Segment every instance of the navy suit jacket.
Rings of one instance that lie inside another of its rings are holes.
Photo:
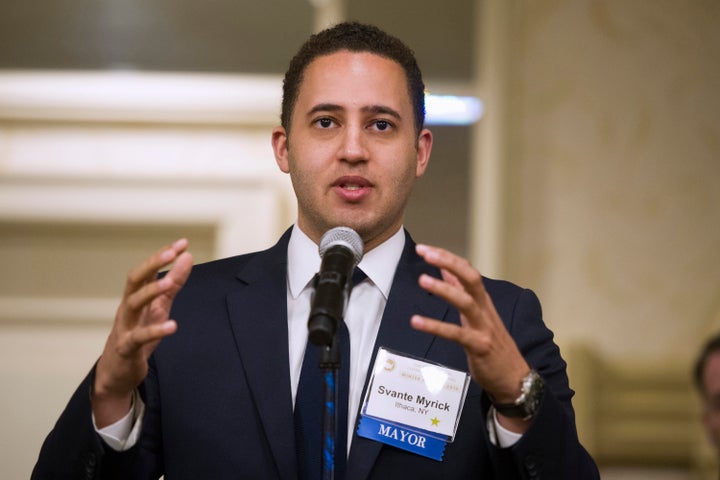
[[[93,372],[83,381],[43,445],[32,478],[155,479],[164,474],[166,479],[298,479],[289,370],[286,300],[288,230],[274,247],[264,251],[197,265],[173,305],[171,316],[180,324],[177,333],[161,341],[150,362],[150,373],[139,389],[147,405],[139,443],[127,452],[117,453],[104,444],[92,427],[89,394]],[[497,310],[530,365],[539,370],[547,385],[541,406],[530,429],[513,448],[503,449],[491,445],[485,423],[489,402],[479,386],[472,381],[454,442],[447,446],[443,461],[435,461],[354,435],[347,465],[347,480],[403,478],[424,479],[599,479],[595,464],[578,441],[566,369],[550,330],[544,325],[537,296],[510,283],[484,279]],[[453,343],[416,331],[409,326],[409,318],[416,313],[458,324],[458,312],[444,301],[420,289],[417,280],[421,272],[439,276],[439,271],[425,263],[415,252],[413,240],[406,233],[406,245],[397,269],[374,348],[381,346],[467,371],[465,350]]]

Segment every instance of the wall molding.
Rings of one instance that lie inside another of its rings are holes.
[[[282,80],[281,76],[117,71],[48,71],[0,70],[0,120],[31,120],[171,123],[175,124],[274,125],[279,123]]]

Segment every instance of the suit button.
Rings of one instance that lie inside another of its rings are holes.
[[[539,472],[539,468],[537,460],[534,456],[530,455],[525,458],[524,463],[525,468],[527,473],[528,473],[529,479],[540,479]]]
[[[85,478],[89,480],[93,479],[95,475],[95,468],[97,464],[97,458],[95,452],[91,452],[87,454],[85,465]]]

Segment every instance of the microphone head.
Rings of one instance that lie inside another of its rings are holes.
[[[321,259],[329,248],[340,245],[349,249],[353,254],[355,261],[355,265],[359,264],[364,254],[364,244],[359,234],[349,227],[340,226],[331,229],[326,232],[321,239],[319,246],[319,254]]]

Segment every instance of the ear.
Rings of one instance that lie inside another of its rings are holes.
[[[433,138],[431,131],[427,129],[423,129],[418,136],[416,159],[417,157],[416,172],[416,178],[422,177],[428,165],[432,148]]]
[[[285,173],[289,173],[288,150],[288,137],[285,129],[281,126],[277,126],[272,131],[272,146],[276,162],[281,171]]]

